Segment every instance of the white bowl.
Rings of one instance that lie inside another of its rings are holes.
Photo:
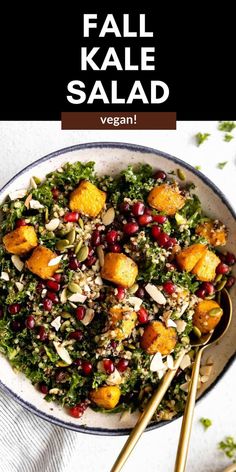
[[[96,161],[96,171],[101,174],[113,175],[119,172],[129,164],[148,163],[155,169],[162,169],[169,172],[177,168],[183,169],[186,175],[187,181],[193,182],[196,187],[195,192],[200,197],[204,211],[214,218],[218,218],[227,225],[229,232],[229,237],[226,249],[236,254],[236,216],[232,208],[222,193],[209,179],[189,165],[178,159],[165,153],[149,148],[140,146],[120,143],[91,143],[69,147],[50,154],[29,165],[9,181],[0,192],[0,200],[3,201],[10,191],[25,188],[29,185],[30,177],[35,175],[43,179],[46,174],[56,169],[66,162],[74,162],[79,160],[83,162]],[[44,400],[42,394],[28,381],[24,375],[15,373],[5,357],[0,356],[0,385],[8,394],[24,407],[39,416],[52,423],[73,430],[92,434],[111,435],[119,435],[128,434],[130,429],[134,425],[138,414],[126,415],[121,419],[120,414],[101,414],[88,409],[81,419],[75,419],[69,416],[63,408],[53,403],[49,403]],[[212,355],[214,359],[214,366],[209,381],[203,385],[200,395],[212,388],[226,370],[234,358],[236,346],[236,318],[234,318],[227,334],[221,342],[207,350],[206,356]],[[152,423],[147,429],[151,429],[162,426],[168,422]],[[234,304],[236,296],[236,286],[230,292]]]

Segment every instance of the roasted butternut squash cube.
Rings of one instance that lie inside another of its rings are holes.
[[[216,275],[216,268],[220,262],[220,261],[219,257],[213,252],[208,250],[206,252],[197,263],[192,270],[192,273],[196,275],[197,279],[201,281],[213,281]]]
[[[213,246],[224,246],[226,243],[227,238],[227,234],[225,226],[217,220],[218,221],[214,221],[210,220],[202,223],[197,226],[196,230],[196,234],[200,235],[200,236],[205,238],[208,242],[210,244]]]
[[[130,258],[123,254],[119,253],[106,253],[104,260],[104,264],[101,271],[101,276],[105,279],[118,285],[127,288],[133,285],[138,274],[138,268],[136,263]]]
[[[18,228],[7,234],[3,238],[3,242],[7,251],[14,254],[19,255],[23,255],[25,254],[37,246],[38,242],[37,237],[35,230],[33,226],[22,226]]]
[[[150,206],[158,210],[159,211],[163,212],[167,215],[172,216],[185,205],[185,198],[180,193],[179,189],[176,185],[162,184],[153,188],[149,194],[147,199]]]
[[[175,328],[171,327],[167,328],[165,326],[162,322],[158,321],[153,321],[145,327],[144,332],[141,339],[141,346],[147,353],[151,355],[159,352],[163,355],[168,355],[174,348],[177,342],[177,334]]]
[[[182,250],[177,254],[176,259],[178,264],[181,269],[187,271],[185,272],[190,272],[194,267],[197,263],[207,251],[207,247],[205,245],[201,244],[194,244],[192,245],[187,247]]]
[[[90,392],[90,397],[93,402],[100,407],[107,409],[113,409],[119,402],[121,394],[120,388],[117,386],[102,386],[97,389]]]
[[[104,206],[106,199],[106,193],[97,188],[95,185],[88,181],[82,181],[76,189],[71,193],[70,197],[69,206],[72,211],[77,211],[83,214],[87,215],[91,217],[96,217],[100,213]]]
[[[43,279],[47,279],[53,276],[56,271],[59,267],[60,263],[49,265],[50,261],[58,256],[57,254],[47,248],[43,246],[39,245],[33,252],[29,259],[27,260],[26,265],[29,270]]]
[[[124,307],[122,308],[115,306],[110,309],[109,314],[109,322],[110,326],[109,333],[109,338],[117,339],[122,340],[128,338],[131,334],[135,326],[137,320],[137,316],[136,312],[130,310]]]
[[[201,300],[195,308],[195,312],[193,318],[193,325],[197,327],[203,334],[207,333],[214,329],[219,322],[223,313],[223,311],[219,304],[213,300]]]

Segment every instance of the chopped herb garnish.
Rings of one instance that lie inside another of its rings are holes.
[[[212,420],[208,418],[203,418],[203,416],[200,420],[200,421],[203,426],[205,430],[206,431],[211,425],[212,427]]]
[[[209,133],[202,133],[200,132],[195,135],[195,136],[198,147],[199,146],[205,141],[207,140],[210,135]]]
[[[224,136],[224,141],[226,142],[230,142],[233,138],[234,140],[234,136],[232,134],[226,133]]]
[[[221,121],[218,126],[218,130],[228,133],[232,132],[232,130],[236,128],[236,123],[232,121]]]
[[[225,162],[220,162],[217,164],[217,168],[222,169],[223,169],[228,162],[229,161],[223,161]]]
[[[220,450],[222,450],[228,458],[233,459],[235,460],[232,462],[236,462],[236,443],[233,437],[231,436],[227,436],[225,439],[220,442],[218,446]]]

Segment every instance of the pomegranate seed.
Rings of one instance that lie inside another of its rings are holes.
[[[115,244],[109,245],[109,251],[115,253],[120,253],[122,249],[121,248],[120,244],[116,243]]]
[[[70,258],[69,263],[69,268],[72,270],[76,271],[80,266],[80,262],[75,258]]]
[[[86,376],[90,375],[90,374],[92,371],[93,367],[91,363],[91,362],[84,360],[82,362],[82,371]]]
[[[69,409],[69,413],[72,417],[77,418],[81,418],[85,411],[88,405],[84,402],[80,402],[82,403],[75,405],[77,406],[72,407]]]
[[[41,293],[44,288],[45,288],[45,284],[43,282],[39,282],[36,287],[36,292]]]
[[[208,282],[205,282],[203,283],[201,288],[203,288],[207,294],[208,295],[212,295],[215,291],[214,285],[212,283]]]
[[[55,292],[59,291],[60,289],[60,285],[54,280],[48,280],[46,283],[47,287],[51,290]]]
[[[129,364],[128,360],[123,358],[121,358],[118,363],[117,366],[118,371],[122,373],[125,372]]]
[[[145,295],[145,290],[141,287],[140,286],[136,292],[135,291],[135,296],[139,298],[143,299]]]
[[[169,295],[173,294],[176,290],[176,288],[175,284],[171,281],[167,281],[163,283],[163,288],[165,292]]]
[[[78,306],[76,309],[76,316],[78,320],[82,320],[84,318],[86,310],[85,307],[81,306]]]
[[[48,388],[46,384],[40,384],[39,388],[41,392],[42,393],[46,395],[47,394],[49,389]]]
[[[105,301],[106,297],[106,296],[105,292],[102,292],[101,290],[99,297],[98,296],[97,301],[101,302]]]
[[[196,290],[195,295],[200,298],[204,299],[206,295],[206,291],[202,288],[198,288],[200,289]]]
[[[142,306],[138,312],[137,311],[138,315],[138,319],[139,323],[144,324],[148,322],[148,314],[147,310],[143,307]]]
[[[40,341],[46,341],[48,337],[45,327],[42,324],[39,328],[39,337]]]
[[[118,344],[116,341],[112,340],[111,339],[110,346],[112,349],[116,349],[116,348]]]
[[[75,331],[70,333],[69,335],[69,339],[73,339],[77,341],[81,341],[83,338],[83,332],[79,329]]]
[[[161,230],[159,226],[155,225],[154,224],[151,228],[151,233],[154,239],[157,240],[158,240],[159,236],[160,236]]]
[[[33,315],[28,315],[30,316],[27,316],[26,320],[26,324],[25,322],[27,328],[29,329],[33,329],[35,325],[35,319]]]
[[[79,358],[78,358],[74,360],[73,363],[75,366],[80,367],[81,367],[82,363],[82,360]]]
[[[20,309],[21,309],[21,305],[18,303],[14,303],[16,304],[12,304],[8,306],[8,310],[10,314],[14,315],[18,313],[19,313]]]
[[[154,215],[152,216],[153,220],[154,221],[160,224],[164,224],[167,220],[167,217],[163,215]]]
[[[226,254],[220,253],[217,254],[222,262],[225,262],[226,256]]]
[[[176,238],[169,238],[169,239],[165,245],[166,248],[169,249],[173,247],[173,246],[177,244],[177,242]]]
[[[93,246],[99,246],[101,242],[100,232],[98,230],[94,230],[91,237],[91,241]]]
[[[1,305],[0,307],[0,320],[3,319],[4,315],[3,307]]]
[[[236,278],[234,276],[230,276],[227,281],[225,287],[227,288],[231,288],[234,284],[236,280]]]
[[[58,189],[56,188],[52,188],[51,193],[52,191],[53,199],[56,200],[59,198],[60,193]]]
[[[224,262],[230,266],[234,265],[236,262],[236,258],[234,254],[227,252],[226,257],[225,255],[225,260]]]
[[[58,283],[62,282],[61,281],[62,275],[59,273],[55,274],[54,273],[53,279]]]
[[[148,215],[152,215],[152,209],[148,207],[146,207],[144,213]]]
[[[125,295],[125,289],[122,287],[117,287],[116,291],[117,290],[116,296],[117,300],[121,301],[122,300],[124,299]]]
[[[51,311],[53,304],[52,300],[48,298],[45,298],[43,301],[43,307],[45,311]]]
[[[107,374],[109,374],[113,373],[115,369],[114,364],[110,359],[104,359],[103,361],[103,365],[105,370]]]
[[[27,224],[25,220],[26,219],[18,219],[16,222],[16,228],[18,228],[22,226],[26,226]]]
[[[145,226],[152,222],[153,220],[153,219],[152,215],[147,214],[143,214],[145,215],[139,216],[138,221],[138,222],[140,225],[141,226]]]
[[[120,212],[123,213],[128,213],[130,211],[130,207],[129,203],[124,201],[124,202],[121,203],[119,207]]]
[[[154,179],[161,180],[163,181],[166,180],[167,176],[165,172],[161,170],[160,170],[156,172],[154,176]]]
[[[67,222],[74,222],[78,221],[79,215],[79,213],[77,212],[69,212],[64,215],[64,221]]]
[[[16,332],[20,331],[21,329],[21,324],[19,320],[14,320],[11,325],[13,331]]]
[[[219,274],[226,274],[229,270],[229,266],[221,262],[221,264],[220,262],[216,268],[216,273]]]
[[[59,299],[55,292],[52,292],[48,290],[46,294],[46,297],[52,301],[52,302],[56,304],[59,303]]]
[[[117,241],[118,235],[117,231],[113,230],[111,230],[106,234],[106,238],[105,238],[107,243],[109,244],[113,244]]]
[[[168,234],[164,232],[161,232],[158,238],[158,243],[161,247],[165,247],[169,241],[169,239],[170,239]]]
[[[85,264],[87,267],[90,267],[96,263],[96,257],[94,256],[90,256],[86,259]]]
[[[125,234],[130,235],[135,234],[139,229],[139,227],[137,223],[135,222],[129,222],[124,225],[123,230]]]
[[[132,208],[132,212],[134,216],[139,216],[143,215],[145,210],[145,206],[143,202],[137,202],[133,204]]]

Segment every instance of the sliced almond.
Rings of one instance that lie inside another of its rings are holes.
[[[167,319],[166,323],[166,327],[172,327],[176,328],[176,322],[171,319]]]
[[[32,197],[29,203],[29,207],[32,209],[36,209],[35,210],[39,209],[44,208],[44,204],[43,206],[38,200],[34,200]]]
[[[155,302],[161,305],[167,304],[166,303],[166,299],[162,293],[156,286],[149,283],[148,283],[145,288],[145,289],[147,292]]]
[[[57,332],[60,328],[61,324],[61,316],[57,316],[51,323],[51,326],[55,328],[55,329]]]
[[[102,218],[102,223],[106,226],[107,226],[113,223],[113,222],[115,218],[115,211],[113,207],[112,207],[108,209],[104,214]]]
[[[109,385],[118,385],[122,382],[122,378],[118,370],[115,368],[114,372],[110,374],[106,380],[106,384]]]
[[[184,332],[187,324],[184,320],[180,319],[179,319],[175,321],[177,329],[178,334],[180,334]]]
[[[60,222],[59,218],[55,218],[51,219],[46,225],[45,223],[45,228],[49,231],[55,231],[58,227],[60,223]]]
[[[24,284],[20,282],[15,282],[15,284],[19,292],[21,292],[23,290],[24,286]]]
[[[82,324],[86,326],[90,324],[90,323],[93,319],[95,315],[95,311],[92,309],[88,308],[87,310],[86,308],[86,312],[84,318],[81,320]]]
[[[103,285],[103,281],[101,277],[99,276],[97,276],[94,281],[96,285],[102,286]]]
[[[57,395],[60,391],[60,389],[58,388],[53,388],[49,390],[49,394],[52,394]]]
[[[53,344],[57,353],[62,360],[68,365],[70,365],[72,362],[71,358],[68,352],[63,345],[58,342],[54,341],[53,340]]]
[[[37,185],[33,177],[30,178],[30,183],[32,188],[37,189]]]
[[[184,370],[191,365],[191,359],[189,355],[187,353],[183,358],[180,364],[180,368],[183,370]]]
[[[188,391],[189,385],[189,381],[185,383],[181,385],[180,384],[180,389],[185,392],[187,393]]]
[[[143,302],[143,300],[141,298],[137,297],[129,297],[127,301],[128,302],[133,306],[135,311],[139,311],[140,308]]]
[[[102,246],[98,246],[97,248],[97,252],[99,260],[100,266],[103,267],[104,263],[104,251]]]
[[[9,274],[7,272],[3,271],[1,273],[1,278],[2,280],[9,281],[10,279],[9,278]]]
[[[30,202],[32,199],[32,194],[29,194],[26,199],[25,202],[26,203],[24,203],[26,208],[29,209]]]
[[[164,364],[162,358],[162,356],[160,352],[157,352],[153,357],[150,364],[150,370],[154,372],[156,372],[163,369],[164,368]]]
[[[16,269],[20,272],[23,270],[24,264],[20,258],[16,255],[12,255],[11,258],[11,260]]]
[[[61,260],[63,256],[61,255],[59,256],[58,256],[54,258],[53,258],[49,261],[48,266],[54,266],[58,264],[59,264],[59,263]]]
[[[86,296],[79,293],[75,293],[68,297],[68,299],[70,302],[75,302],[84,303],[87,297]]]
[[[27,194],[27,190],[25,189],[18,189],[20,190],[16,190],[9,193],[9,196],[10,200],[14,200],[23,198]]]
[[[60,300],[62,304],[66,303],[67,301],[67,290],[68,289],[64,288],[61,293],[60,296]]]
[[[174,366],[174,361],[173,356],[169,355],[167,355],[166,363],[168,368],[172,370]]]

